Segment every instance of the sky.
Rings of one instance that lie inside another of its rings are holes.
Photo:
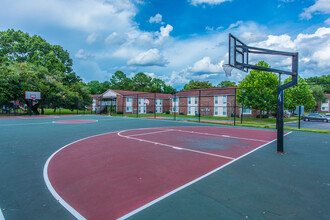
[[[121,70],[130,77],[139,72],[164,80],[167,84],[179,89],[191,80],[207,80],[215,85],[225,80],[238,82],[244,78],[247,73],[236,71],[229,77],[225,76],[222,65],[228,63],[228,33],[232,34],[248,45],[269,49],[299,53],[299,75],[304,78],[330,74],[330,0],[166,0],[28,0],[1,0],[0,17],[0,31],[11,29],[20,30],[27,33],[40,36],[53,45],[59,45],[69,52],[73,62],[73,70],[86,82],[96,80],[102,82],[109,80],[116,71]],[[268,56],[250,56],[249,64],[254,64],[262,60],[266,61],[271,67],[286,70],[291,69],[291,62],[288,57]]]

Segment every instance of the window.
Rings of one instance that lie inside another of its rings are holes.
[[[327,107],[322,107],[321,110],[324,111],[328,111],[330,109]]]
[[[156,99],[155,104],[158,105],[158,99]]]
[[[126,107],[126,112],[132,112],[132,107]]]
[[[191,97],[188,97],[188,104],[191,104]]]
[[[172,107],[172,111],[174,112],[178,112],[178,107]]]
[[[141,104],[141,99],[139,99],[139,104]]]
[[[252,112],[252,110],[247,108],[244,108],[243,110],[243,114],[251,114]]]
[[[213,114],[218,115],[218,107],[215,107],[215,113]]]
[[[190,116],[191,112],[191,107],[188,107],[188,113]]]
[[[329,99],[328,98],[325,102],[325,103],[329,103]]]
[[[162,104],[162,100],[160,98],[159,103],[161,106]]]
[[[132,102],[132,98],[126,98],[126,102]]]
[[[227,112],[226,109],[227,111],[226,107],[223,107],[223,115],[226,116],[227,116]]]
[[[173,102],[178,102],[178,98],[173,98]]]
[[[195,97],[195,104],[198,104],[198,97]]]
[[[139,113],[146,113],[146,107],[139,107]]]
[[[214,103],[217,104],[218,104],[218,96],[214,96]]]
[[[223,96],[222,99],[223,104],[226,104],[227,102],[227,96]]]

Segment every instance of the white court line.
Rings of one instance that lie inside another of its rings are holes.
[[[184,132],[191,133],[200,134],[214,136],[223,137],[235,139],[249,140],[251,141],[266,142],[266,143],[270,141],[255,139],[248,138],[238,137],[226,135],[220,135],[216,134],[204,133],[192,131],[187,131],[183,130],[171,129],[174,131]]]
[[[132,139],[144,142],[151,143],[156,145],[160,145],[168,147],[175,149],[180,149],[192,152],[203,154],[224,158],[232,160],[236,158],[234,158],[221,155],[214,154],[201,151],[194,150],[186,148],[184,148],[172,145],[165,144],[157,142],[150,141],[142,139],[136,138],[129,136],[125,136],[120,133],[124,131],[122,131],[117,133],[118,135],[118,136],[130,139]]]
[[[165,130],[153,132],[144,133],[131,135],[127,135],[126,137],[138,136],[143,135],[153,134],[157,133],[161,133],[166,132],[173,131],[173,129],[168,129],[166,130]]]
[[[181,190],[193,184],[218,171],[244,157],[265,146],[277,140],[278,139],[275,139],[271,141],[262,145],[255,149],[233,160],[221,166],[202,176],[180,187],[158,198],[131,212],[117,219],[118,220],[123,220],[128,218],[147,208],[164,199]],[[285,136],[291,133],[293,132],[288,132]]]
[[[0,220],[5,220],[4,216],[0,207]]]

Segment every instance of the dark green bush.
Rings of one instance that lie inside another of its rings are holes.
[[[266,114],[262,114],[261,117],[264,118],[268,118],[270,117]],[[256,118],[260,118],[260,114],[259,113],[256,117]]]

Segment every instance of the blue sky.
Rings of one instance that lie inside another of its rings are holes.
[[[223,80],[239,81],[243,79],[246,73],[236,71],[229,79],[225,76],[222,66],[228,60],[228,33],[231,33],[249,45],[265,48],[294,52],[299,52],[299,74],[303,77],[324,75],[330,73],[330,0],[167,0],[37,0],[2,0],[0,11],[0,30],[4,31],[12,28],[40,36],[50,43],[60,45],[69,52],[74,62],[74,70],[86,82],[97,80],[102,82],[109,79],[115,71],[120,70],[131,77],[138,72],[144,72],[150,76],[159,78],[178,89],[191,80],[208,80],[216,85]],[[266,60],[273,68],[290,69],[290,59],[278,57],[264,57],[252,56],[249,62],[254,64],[260,60]]]

